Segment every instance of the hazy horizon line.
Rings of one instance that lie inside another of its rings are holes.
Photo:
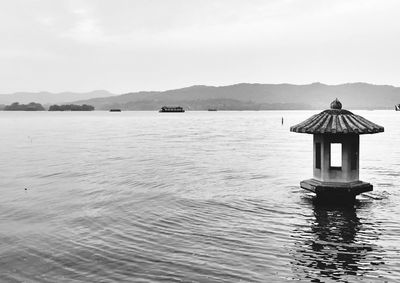
[[[316,81],[311,83],[292,83],[288,82],[274,83],[248,82],[244,82],[229,84],[218,85],[204,84],[195,84],[187,86],[170,88],[166,89],[156,90],[137,90],[121,92],[114,92],[107,89],[98,88],[86,91],[73,91],[69,90],[59,91],[51,91],[47,90],[35,91],[23,90],[11,92],[0,92],[0,95],[12,95],[20,93],[28,93],[37,94],[41,93],[58,94],[68,93],[81,94],[85,94],[95,92],[107,92],[113,95],[121,95],[130,93],[147,92],[163,92],[176,90],[195,87],[223,87],[239,85],[285,85],[304,86],[317,84],[329,86],[337,86],[349,84],[366,84],[370,85],[379,86],[400,87],[394,84],[383,84],[373,83],[362,81],[349,82],[330,84]]]

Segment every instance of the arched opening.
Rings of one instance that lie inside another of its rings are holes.
[[[330,168],[336,170],[341,170],[342,166],[342,143],[330,143]]]

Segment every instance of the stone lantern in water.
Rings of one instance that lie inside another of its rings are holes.
[[[359,135],[364,134],[372,134],[385,131],[383,127],[373,123],[362,117],[342,108],[342,104],[336,99],[331,104],[329,109],[313,116],[301,123],[291,127],[289,131],[300,133],[304,133],[313,134],[313,178],[301,182],[300,186],[305,189],[316,193],[318,199],[333,200],[354,200],[356,195],[368,191],[372,191],[373,187],[371,184],[359,180]]]

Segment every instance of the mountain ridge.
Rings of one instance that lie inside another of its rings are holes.
[[[389,85],[377,85],[360,82],[334,85],[315,83],[303,85],[298,85],[285,83],[279,84],[241,83],[225,86],[218,86],[196,85],[177,89],[162,91],[144,91],[127,93],[110,97],[95,98],[87,100],[79,100],[74,103],[94,105],[99,110],[106,110],[110,108],[119,108],[125,110],[156,110],[165,105],[178,105],[193,110],[207,110],[207,108],[214,108],[228,110],[257,110],[286,109],[326,109],[332,100],[338,98],[347,109],[391,109],[394,104],[400,103],[400,88]]]
[[[379,85],[360,82],[331,85],[315,82],[310,84],[295,84],[283,83],[277,84],[243,83],[221,86],[195,85],[182,88],[160,91],[143,91],[114,94],[105,90],[98,90],[84,93],[66,92],[53,93],[49,92],[37,92],[33,93],[21,92],[5,95],[0,95],[0,104],[9,104],[15,102],[23,103],[36,102],[44,104],[70,103],[79,104],[87,104],[95,106],[97,110],[108,110],[112,108],[119,108],[123,110],[156,110],[165,105],[178,105],[190,110],[206,110],[210,108],[216,108],[222,110],[237,110],[308,109],[326,109],[334,98],[338,98],[346,109],[392,109],[394,105],[400,103],[400,87],[389,85]]]
[[[10,94],[0,94],[0,104],[10,104],[16,102],[22,103],[26,103],[35,102],[45,104],[68,103],[78,100],[84,100],[99,97],[110,97],[114,95],[110,92],[106,90],[95,90],[88,92],[76,92],[66,91],[54,93],[46,91],[32,92],[25,92],[21,91]]]

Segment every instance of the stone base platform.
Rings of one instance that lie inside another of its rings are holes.
[[[354,201],[356,196],[356,195],[373,190],[373,186],[369,183],[361,181],[347,182],[325,182],[314,179],[309,179],[307,180],[301,181],[300,185],[302,188],[315,193],[318,200],[325,200],[329,202],[340,201]]]

